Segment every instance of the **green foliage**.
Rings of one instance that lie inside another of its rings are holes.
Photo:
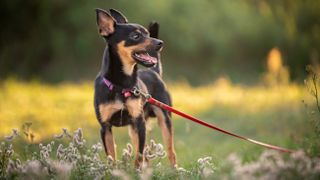
[[[314,100],[315,107],[313,106],[307,107],[309,122],[312,129],[311,131],[311,135],[309,135],[306,139],[307,149],[311,155],[315,156],[319,156],[320,154],[320,141],[319,143],[320,135],[320,106],[319,97],[320,99],[319,92],[319,86],[320,80],[319,67],[310,65],[309,64],[306,68],[308,75],[307,79],[305,79],[305,85],[308,91],[312,96]]]
[[[96,0],[90,1],[81,0],[77,1],[43,1],[39,0],[29,1],[0,1],[1,22],[0,37],[0,74],[2,78],[13,74],[23,78],[39,77],[46,80],[59,81],[67,79],[72,80],[83,78],[93,79],[99,67],[104,46],[103,41],[98,35],[95,20],[94,7],[119,9],[128,17],[129,21],[147,25],[152,19],[160,22],[160,37],[166,42],[163,54],[166,76],[175,79],[183,77],[198,83],[211,81],[212,77],[223,73],[237,81],[246,79],[247,81],[258,80],[255,75],[262,71],[267,52],[276,45],[284,54],[284,63],[288,64],[293,78],[302,77],[302,69],[310,58],[310,52],[319,53],[320,41],[320,30],[319,26],[320,10],[320,3],[314,0],[276,1],[254,1],[250,0],[240,1],[231,1],[217,0],[213,1],[179,0],[172,1],[168,0],[156,1],[141,0],[137,1],[118,0],[100,1]]]
[[[4,143],[6,142],[1,142],[0,147],[0,179],[2,179],[6,177],[6,170],[8,166],[9,161],[11,157],[12,156],[14,151],[13,152],[12,144]]]

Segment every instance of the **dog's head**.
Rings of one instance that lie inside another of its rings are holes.
[[[128,23],[126,17],[119,12],[111,8],[109,13],[101,9],[96,9],[97,23],[100,35],[104,37],[109,45],[115,48],[120,58],[123,63],[132,64],[138,63],[146,67],[152,67],[158,62],[159,54],[163,46],[163,41],[156,39],[155,33],[157,34],[158,25],[156,23],[148,27],[151,29],[151,34],[147,29],[142,26],[138,24]]]

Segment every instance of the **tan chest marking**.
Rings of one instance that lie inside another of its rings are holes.
[[[131,117],[135,118],[139,117],[142,113],[143,109],[143,103],[141,98],[136,98],[138,99],[128,99],[125,104],[126,107],[128,111],[131,116]]]
[[[125,47],[125,43],[123,40],[122,42],[118,44],[118,53],[122,62],[123,66],[123,72],[128,75],[130,75],[132,74],[134,69],[135,61],[132,57],[132,52],[134,48],[130,47]]]
[[[99,106],[99,110],[101,117],[101,121],[104,122],[105,122],[110,119],[113,114],[118,111],[124,108],[124,106],[122,102],[120,101],[116,101],[111,103],[101,104]]]

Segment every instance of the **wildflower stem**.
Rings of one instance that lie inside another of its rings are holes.
[[[315,92],[314,94],[316,101],[317,108],[320,114],[320,109],[319,100],[317,86],[317,76],[318,75],[314,74],[312,76],[312,81],[314,86]]]

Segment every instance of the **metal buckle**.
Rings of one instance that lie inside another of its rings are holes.
[[[139,96],[141,93],[141,91],[136,87],[134,87],[132,91],[132,92],[135,96]]]
[[[136,87],[134,87],[131,92],[136,96],[138,96],[142,95],[144,98],[149,99],[151,98],[151,95],[143,92],[139,89]]]

